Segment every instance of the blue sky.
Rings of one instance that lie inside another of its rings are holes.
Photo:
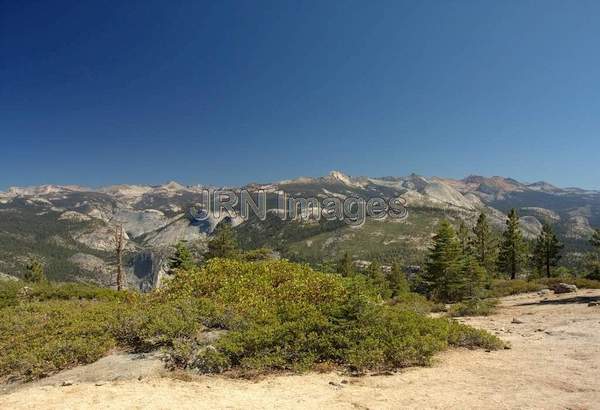
[[[49,183],[96,185],[116,183],[161,183],[172,179],[185,183],[239,184],[253,181],[264,182],[303,175],[318,176],[336,168],[352,175],[404,175],[412,172],[458,178],[471,174],[510,176],[525,181],[547,180],[558,185],[600,188],[600,23],[600,1],[243,1],[78,1],[0,1],[0,187]]]

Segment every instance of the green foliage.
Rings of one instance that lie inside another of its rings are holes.
[[[353,275],[355,271],[353,263],[352,258],[347,251],[339,261],[336,269],[337,273],[338,273],[344,277],[349,277]]]
[[[574,277],[568,278],[563,277],[561,278],[548,278],[540,279],[539,282],[541,284],[546,288],[551,288],[555,285],[559,283],[564,283],[576,285],[579,289],[600,289],[600,281],[596,280],[592,280],[588,278],[578,278]]]
[[[238,257],[240,252],[235,234],[230,224],[226,223],[221,223],[217,229],[214,237],[208,242],[208,250],[204,258],[207,260],[214,258],[234,258]]]
[[[472,242],[471,234],[469,230],[463,221],[461,221],[458,228],[457,233],[457,237],[459,241],[461,246],[461,250],[463,254],[469,254],[472,250],[471,246]]]
[[[413,292],[404,292],[406,293],[401,293],[393,298],[390,302],[390,304],[395,306],[401,310],[411,311],[422,314],[426,314],[437,311],[441,311],[446,307],[443,305],[435,304],[424,296]]]
[[[391,269],[388,276],[389,289],[391,290],[391,297],[397,297],[403,295],[410,292],[410,286],[405,274],[399,262],[395,261],[392,265]]]
[[[41,302],[49,300],[87,300],[110,301],[121,301],[126,299],[129,295],[125,293],[120,293],[110,289],[98,287],[90,285],[75,283],[59,283],[53,282],[27,283],[25,287],[23,283],[10,281],[0,282],[0,308],[8,306],[14,306],[20,303],[29,302]]]
[[[191,339],[177,343],[172,354],[174,364],[207,372],[217,372],[233,368],[248,372],[260,372],[279,369],[303,370],[324,362],[343,365],[355,370],[378,369],[391,369],[403,366],[429,363],[432,354],[444,348],[449,342],[451,323],[441,319],[430,319],[419,315],[402,303],[393,306],[377,304],[377,291],[362,274],[345,278],[335,274],[322,274],[305,266],[283,261],[248,263],[230,260],[214,259],[202,268],[188,273],[183,280],[169,283],[169,289],[164,290],[165,297],[208,298],[226,312],[229,319],[224,326],[230,331],[210,347]]]
[[[25,303],[3,308],[1,313],[3,318],[0,322],[0,378],[10,376],[15,379],[31,380],[82,363],[89,363],[98,359],[115,346],[115,341],[111,334],[111,329],[115,327],[122,307],[119,302],[101,303],[88,300],[48,300],[44,302]]]
[[[591,238],[590,239],[590,243],[595,250],[600,252],[600,228],[598,228],[594,230],[594,231]]]
[[[494,270],[494,263],[496,256],[496,249],[491,230],[487,221],[487,217],[483,212],[479,216],[473,231],[474,237],[472,241],[472,246],[473,252],[480,266],[484,267],[489,274]]]
[[[600,281],[600,261],[594,261],[589,264],[587,268],[588,268],[588,271],[586,275],[586,278],[592,280]]]
[[[501,297],[524,293],[535,292],[548,287],[537,281],[528,281],[520,279],[513,280],[497,279],[491,282],[491,284],[487,293],[489,297]]]
[[[442,221],[437,233],[433,239],[434,243],[429,253],[426,270],[422,276],[425,286],[432,297],[436,300],[444,302],[455,302],[467,298],[476,297],[480,294],[486,278],[486,272],[479,265],[468,249],[463,253],[461,242],[457,237],[452,227],[448,221]]]
[[[552,228],[549,224],[545,223],[543,225],[542,231],[536,240],[533,252],[533,263],[538,272],[542,272],[549,278],[551,275],[551,268],[556,267],[561,257],[560,253],[564,246],[559,241]]]
[[[165,288],[147,295],[111,291],[78,285],[34,284],[30,287],[11,283],[0,285],[2,301],[0,329],[0,378],[33,379],[75,365],[95,361],[116,346],[140,352],[160,348],[166,349],[170,365],[205,372],[220,372],[232,369],[252,373],[283,369],[299,371],[309,369],[320,363],[329,363],[358,371],[392,369],[405,366],[429,364],[433,354],[451,344],[465,346],[499,347],[502,343],[493,336],[457,324],[449,320],[428,318],[416,312],[430,310],[431,304],[419,295],[407,293],[396,299],[395,304],[382,304],[370,280],[361,274],[348,277],[314,271],[310,267],[281,260],[251,262],[214,258],[205,265],[178,272],[178,280],[168,282]],[[213,332],[219,332],[220,338],[210,338]]]
[[[179,241],[175,246],[175,252],[169,260],[169,271],[173,272],[180,269],[185,270],[192,269],[195,265],[193,256],[191,252],[184,241]]]
[[[469,300],[452,305],[448,313],[449,315],[454,317],[461,316],[461,317],[468,316],[488,316],[494,312],[497,304],[497,301],[493,299],[484,299],[474,298]]]
[[[494,280],[491,284],[487,292],[487,296],[495,298],[519,294],[523,293],[536,292],[540,290],[549,288],[559,283],[575,284],[578,288],[600,289],[600,281],[586,278],[568,277],[557,277],[555,278],[545,278],[527,281],[525,280]]]
[[[366,273],[371,282],[373,286],[377,291],[381,298],[386,299],[390,298],[392,293],[390,289],[389,284],[380,264],[376,261],[373,261],[367,269]]]
[[[448,339],[449,344],[460,347],[473,348],[479,347],[489,350],[495,350],[508,347],[507,343],[502,341],[495,336],[481,329],[477,329],[455,321],[451,321],[449,330]]]
[[[244,261],[262,261],[271,259],[275,258],[275,254],[273,250],[268,248],[257,248],[259,249],[254,249],[242,252],[239,258]]]
[[[510,209],[506,223],[506,228],[502,236],[497,262],[497,266],[499,271],[507,275],[512,279],[516,279],[522,268],[523,263],[525,259],[525,245],[519,224],[519,217],[515,209]]]
[[[45,277],[43,265],[38,260],[34,259],[27,265],[27,269],[24,276],[24,280],[28,282],[39,283],[46,281],[46,277]]]

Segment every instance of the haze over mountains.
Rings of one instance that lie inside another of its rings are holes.
[[[241,245],[247,248],[266,246],[278,251],[284,257],[314,263],[333,259],[347,251],[356,259],[379,259],[386,261],[399,257],[407,264],[420,264],[436,225],[443,218],[472,225],[480,211],[487,213],[493,226],[499,231],[503,228],[506,212],[513,207],[519,210],[522,229],[526,237],[532,238],[540,232],[542,222],[551,222],[566,245],[565,263],[576,266],[580,251],[586,248],[586,242],[594,227],[600,226],[600,192],[574,188],[560,188],[546,182],[523,183],[510,178],[470,176],[460,180],[437,177],[425,177],[413,174],[405,177],[351,177],[334,170],[327,176],[316,178],[305,177],[266,184],[252,184],[242,187],[250,191],[264,190],[270,193],[284,192],[292,196],[310,198],[358,196],[364,198],[381,197],[385,198],[402,197],[406,202],[409,213],[407,220],[368,220],[361,227],[351,227],[342,222],[310,221],[283,221],[272,210],[264,221],[254,218],[244,221],[239,218],[232,220]],[[0,193],[0,273],[20,276],[30,257],[38,257],[45,263],[50,279],[91,280],[107,284],[112,272],[112,240],[115,224],[122,224],[127,234],[127,263],[130,283],[145,290],[159,281],[172,245],[183,239],[201,250],[222,219],[211,214],[207,221],[199,222],[189,216],[189,207],[202,202],[202,186],[184,186],[175,182],[157,186],[135,185],[115,185],[95,189],[68,185],[50,185],[22,188],[14,187]]]

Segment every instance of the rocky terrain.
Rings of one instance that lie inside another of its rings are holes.
[[[576,293],[558,295],[541,292],[503,298],[497,313],[490,316],[458,319],[475,326],[494,332],[511,344],[511,349],[490,352],[455,349],[441,354],[432,367],[408,369],[394,374],[355,377],[339,373],[310,373],[302,375],[274,375],[255,380],[230,379],[220,376],[200,376],[165,372],[157,357],[115,354],[90,365],[71,369],[35,383],[17,386],[0,394],[0,408],[23,409],[79,409],[100,407],[105,408],[157,409],[174,408],[236,408],[252,409],[275,408],[323,408],[346,409],[390,408],[483,409],[600,409],[600,388],[597,381],[600,367],[600,290],[581,290]]]
[[[504,224],[504,212],[513,207],[519,208],[523,233],[530,239],[539,233],[543,220],[553,223],[566,246],[566,262],[575,265],[594,226],[600,226],[600,193],[574,188],[558,188],[544,182],[525,184],[509,178],[471,176],[461,180],[411,175],[406,177],[356,178],[334,171],[327,176],[316,178],[302,178],[265,184],[252,184],[239,188],[254,192],[262,190],[269,194],[267,208],[271,210],[264,221],[252,217],[247,221],[233,220],[241,245],[247,248],[262,246],[271,247],[287,258],[315,263],[334,258],[347,251],[357,259],[388,259],[399,256],[408,264],[419,264],[438,221],[443,217],[472,224],[480,211],[487,212],[493,225],[500,231]],[[207,220],[198,222],[189,213],[190,207],[203,202],[202,193],[206,186],[186,186],[172,182],[159,186],[118,185],[94,189],[75,186],[44,186],[24,188],[12,188],[0,193],[0,272],[20,277],[27,261],[32,257],[43,259],[49,278],[65,280],[90,280],[107,284],[114,269],[112,257],[114,227],[122,225],[126,233],[126,242],[128,278],[132,286],[142,289],[154,287],[164,271],[165,261],[175,243],[184,240],[201,250],[208,238],[224,217],[210,213]],[[322,199],[328,197],[346,198],[350,196],[391,198],[400,197],[406,201],[410,216],[404,220],[369,220],[360,227],[351,227],[342,222],[283,221],[277,216],[275,194],[282,191],[291,196]]]

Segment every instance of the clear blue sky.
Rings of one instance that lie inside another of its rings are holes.
[[[0,1],[0,186],[50,183],[98,185],[114,183],[160,183],[173,179],[185,183],[236,184],[324,174],[335,168],[353,175],[404,175],[411,172],[460,178],[472,173],[509,176],[526,181],[547,180],[558,185],[600,188],[600,4],[596,1],[280,1],[8,1]]]

